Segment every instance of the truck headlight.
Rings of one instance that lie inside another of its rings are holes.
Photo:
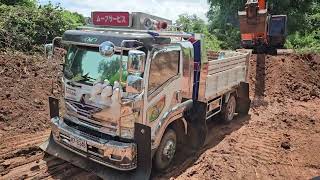
[[[131,143],[120,143],[111,141],[104,145],[105,146],[101,149],[99,149],[99,153],[105,157],[112,160],[119,161],[132,161],[136,158],[136,154],[137,148],[135,144]]]

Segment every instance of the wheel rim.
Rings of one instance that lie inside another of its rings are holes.
[[[227,109],[227,115],[228,121],[234,120],[233,119],[234,116],[236,103],[234,98],[232,97],[229,101]]]
[[[169,140],[164,147],[163,152],[163,157],[166,157],[164,158],[170,161],[173,159],[176,149],[176,146],[174,141],[173,140]]]

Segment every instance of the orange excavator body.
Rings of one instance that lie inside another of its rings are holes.
[[[259,6],[259,10],[267,9],[266,8],[266,1],[264,0],[259,0],[258,2]]]
[[[266,0],[248,0],[245,6],[245,11],[240,11],[239,14],[240,27],[241,37],[241,43],[242,47],[247,48],[253,49],[253,53],[258,54],[273,54],[276,52],[276,48],[284,46],[286,34],[287,33],[286,28],[287,17],[284,15],[279,15],[275,16],[269,15],[267,9]]]

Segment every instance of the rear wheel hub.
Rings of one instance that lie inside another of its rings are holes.
[[[171,160],[174,156],[176,150],[176,146],[173,140],[169,140],[166,144],[163,151],[163,156],[169,160]]]

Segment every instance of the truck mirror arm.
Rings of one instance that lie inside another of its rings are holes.
[[[45,47],[45,52],[44,50],[45,55],[48,59],[52,59],[55,51],[56,42],[58,41],[62,41],[62,37],[55,37],[52,41],[52,43],[50,44],[46,44]]]

